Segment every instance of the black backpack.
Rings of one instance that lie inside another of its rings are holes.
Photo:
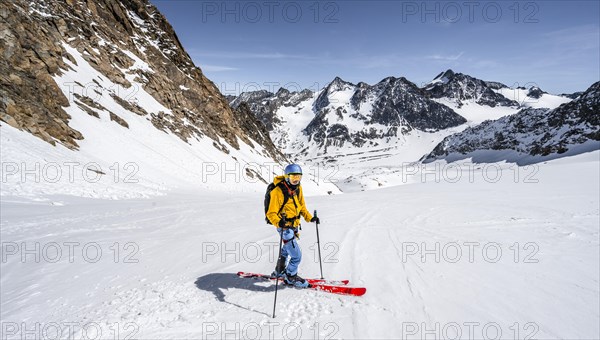
[[[278,215],[280,213],[287,202],[289,198],[297,194],[298,189],[294,190],[291,196],[289,191],[281,181],[277,186],[273,183],[270,183],[268,186],[265,194],[264,203],[265,220],[267,224],[272,224],[266,216],[266,214],[268,211],[270,203],[270,197],[271,191],[275,189],[276,187],[280,187],[284,197],[284,200],[282,205],[278,211]],[[292,200],[295,206],[296,204],[295,200]]]

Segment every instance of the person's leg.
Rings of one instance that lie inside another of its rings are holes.
[[[287,265],[286,270],[287,274],[294,276],[298,273],[298,268],[302,258],[302,254],[300,246],[297,239],[293,238],[293,239],[289,241],[285,244],[283,248],[290,257],[289,261]]]
[[[283,243],[281,251],[281,255],[277,261],[275,270],[275,274],[279,275],[279,274],[283,273],[285,269],[288,256],[289,256],[288,251],[284,244]],[[282,232],[280,228],[277,228],[278,236],[281,237],[281,232]],[[284,239],[286,236],[288,235],[284,235]]]
[[[284,281],[288,284],[290,284],[300,288],[305,288],[309,286],[308,282],[302,278],[298,274],[298,268],[301,261],[302,255],[301,249],[296,238],[295,238],[286,243],[285,247],[290,257],[286,270],[284,277]]]

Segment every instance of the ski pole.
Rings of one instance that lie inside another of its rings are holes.
[[[318,247],[319,261],[320,267],[321,279],[324,279],[323,275],[322,266],[321,256],[320,247],[319,232],[318,227],[319,223],[317,221],[316,226],[317,241]],[[314,216],[316,219],[317,215],[317,210],[314,210]]]
[[[276,269],[275,274],[276,272],[276,286],[274,300],[273,314],[273,318],[275,318],[276,306],[277,294],[278,290],[279,274]],[[278,262],[281,255],[283,236],[283,229],[282,227],[280,234],[279,253],[277,260]],[[286,214],[282,212],[282,217],[285,221],[286,217]]]

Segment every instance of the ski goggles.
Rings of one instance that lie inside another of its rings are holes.
[[[288,177],[290,180],[295,181],[300,181],[302,177],[302,174],[289,174]]]

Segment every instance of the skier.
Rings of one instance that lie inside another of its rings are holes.
[[[313,217],[306,208],[303,192],[300,183],[302,176],[302,170],[300,166],[296,164],[290,164],[285,167],[284,176],[276,176],[274,179],[275,188],[270,192],[270,201],[266,215],[268,219],[273,225],[277,227],[277,231],[282,238],[284,244],[281,250],[281,255],[278,260],[276,266],[273,276],[282,277],[285,283],[303,288],[308,287],[309,283],[298,275],[298,268],[301,261],[302,254],[298,241],[299,237],[298,228],[300,225],[300,215],[308,222],[320,222],[318,217]],[[285,220],[282,216],[286,216]]]

